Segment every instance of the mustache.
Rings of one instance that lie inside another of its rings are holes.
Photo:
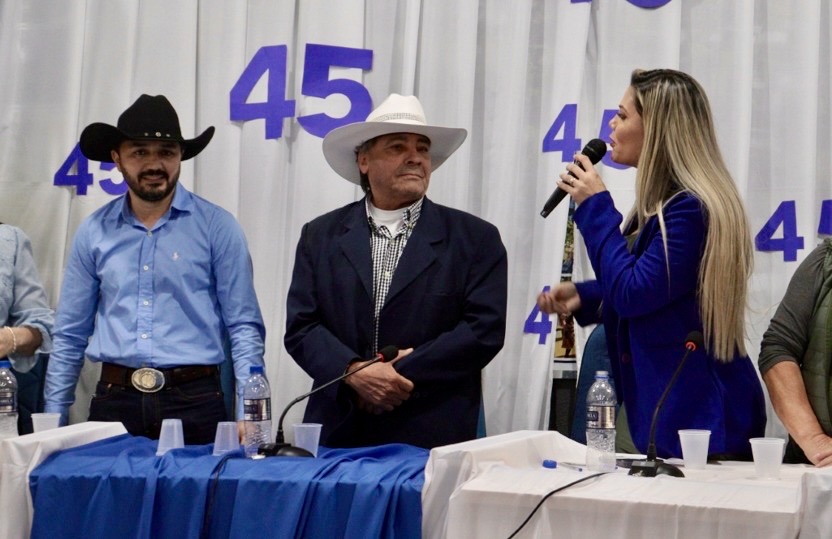
[[[424,178],[424,171],[420,166],[406,165],[399,168],[397,172],[398,175],[405,174],[414,174]]]
[[[148,176],[162,176],[165,180],[170,179],[168,175],[164,170],[158,169],[160,170],[148,170],[143,172],[138,175],[139,179],[144,178]]]

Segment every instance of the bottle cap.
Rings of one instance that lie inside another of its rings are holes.
[[[548,468],[552,469],[557,468],[557,462],[554,460],[546,459],[545,461],[544,459],[542,464],[544,468]]]
[[[0,359],[0,368],[11,368],[11,364],[10,360],[6,359]]]
[[[263,366],[259,365],[254,365],[250,366],[250,374],[263,374]]]

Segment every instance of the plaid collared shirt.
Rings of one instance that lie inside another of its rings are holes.
[[[423,197],[404,210],[403,222],[394,236],[385,225],[377,225],[368,210],[368,221],[371,232],[371,253],[373,264],[374,323],[372,355],[377,353],[379,348],[378,343],[379,315],[384,304],[390,285],[401,255],[420,215]]]

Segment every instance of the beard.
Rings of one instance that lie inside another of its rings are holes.
[[[147,202],[157,202],[163,200],[171,194],[177,185],[179,176],[179,169],[171,178],[164,170],[150,170],[140,173],[136,178],[123,173],[123,175],[131,191],[140,199]],[[159,176],[164,182],[157,186],[149,185],[141,181],[146,176]]]

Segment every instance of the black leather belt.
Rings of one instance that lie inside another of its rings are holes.
[[[147,393],[154,393],[165,387],[173,387],[184,383],[218,374],[218,367],[214,365],[210,366],[205,365],[195,366],[176,367],[164,369],[158,369],[145,367],[141,368],[130,368],[110,363],[102,363],[102,367],[100,381],[111,384],[134,388],[139,391]]]

